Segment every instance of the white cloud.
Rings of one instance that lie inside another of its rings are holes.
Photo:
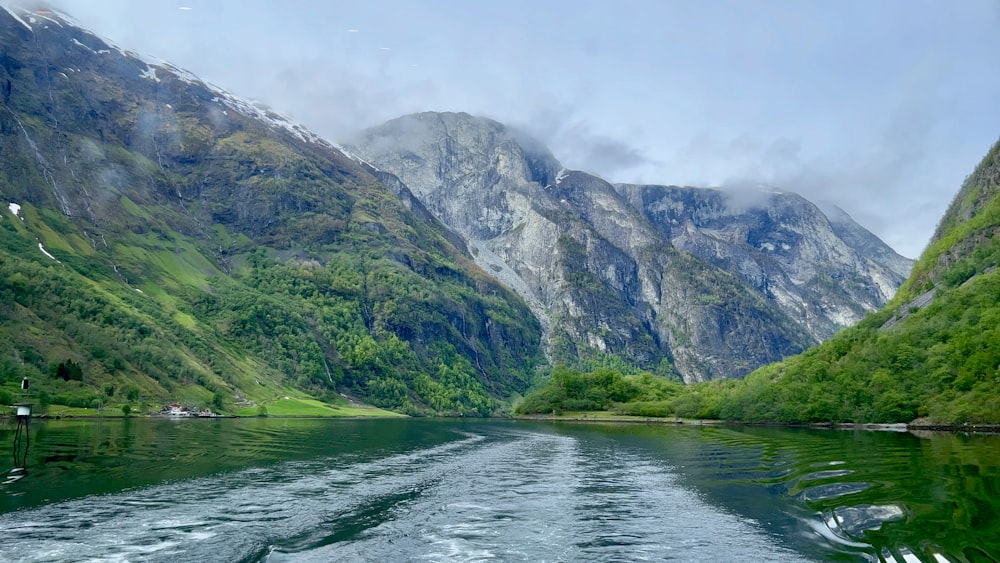
[[[173,62],[247,98],[260,99],[325,136],[342,139],[355,130],[416,110],[467,111],[525,128],[550,144],[554,155],[570,167],[592,171],[612,181],[714,185],[747,182],[773,183],[836,203],[907,256],[917,254],[961,182],[1000,133],[1000,34],[996,33],[1000,10],[995,0],[969,0],[948,5],[891,0],[874,3],[818,3],[793,0],[698,2],[675,1],[578,4],[567,0],[452,3],[448,7],[394,0],[334,4],[317,0],[298,1],[292,14],[284,4],[258,0],[191,1],[184,12],[174,0],[56,0],[55,4],[120,45]]]

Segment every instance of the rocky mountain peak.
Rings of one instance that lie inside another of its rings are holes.
[[[884,305],[893,295],[908,273],[910,263],[838,209],[833,220],[817,205],[794,193],[770,188],[738,192],[687,187],[618,185],[618,189],[676,246],[739,276],[794,318],[817,340],[824,340],[841,328],[857,322],[866,314]]]
[[[667,361],[687,381],[742,375],[760,364],[804,349],[884,303],[901,283],[906,261],[846,217],[832,221],[815,205],[796,194],[773,189],[737,192],[666,186],[612,185],[586,172],[564,170],[548,149],[495,121],[463,114],[422,113],[397,119],[364,132],[352,147],[359,155],[401,178],[436,216],[467,239],[479,263],[525,297],[546,328],[549,354],[556,360],[606,353],[649,367]]]
[[[367,130],[352,142],[354,146],[363,147],[367,155],[382,155],[404,146],[398,175],[404,182],[415,185],[416,192],[423,197],[433,197],[434,190],[424,191],[436,181],[441,185],[454,185],[467,179],[470,170],[492,169],[493,174],[483,179],[487,182],[549,183],[562,167],[545,146],[528,135],[488,118],[472,116],[466,113],[424,112],[404,116],[385,123],[377,130]],[[428,154],[447,164],[439,167],[426,167]]]

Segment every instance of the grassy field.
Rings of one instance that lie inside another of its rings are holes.
[[[543,414],[521,415],[515,416],[515,418],[525,420],[568,421],[607,422],[653,422],[661,424],[700,425],[710,425],[720,423],[715,420],[704,420],[673,417],[648,417],[617,414],[609,411],[569,411],[558,414]]]
[[[112,417],[120,417],[124,416],[123,412],[119,409],[104,409],[99,411],[93,408],[85,408],[71,407],[60,405],[49,405],[45,410],[45,417],[93,417],[97,416]]]
[[[280,417],[401,417],[405,415],[369,406],[339,405],[331,405],[313,399],[283,397],[263,403],[264,411],[260,411],[260,406],[247,407],[237,412],[236,416],[245,417],[266,415]],[[57,418],[66,417],[113,417],[120,418],[125,416],[120,406],[110,407],[102,409],[69,407],[61,405],[50,405],[43,409],[34,408],[33,417]],[[14,408],[0,408],[0,416],[14,416]],[[135,406],[130,416],[135,417],[146,416],[150,413],[139,412]]]
[[[258,416],[266,413],[267,416],[300,416],[323,417],[356,417],[363,416],[386,417],[398,417],[403,415],[374,407],[345,405],[331,405],[312,399],[286,397],[264,402],[258,406],[248,407],[237,412],[237,416]],[[266,410],[261,411],[261,407]]]

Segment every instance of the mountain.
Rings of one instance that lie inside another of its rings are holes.
[[[854,324],[889,301],[910,270],[911,261],[900,256],[880,240],[855,222],[841,209],[828,205],[823,209],[796,194],[773,189],[733,192],[707,189],[655,186],[618,185],[617,189],[676,247],[741,277],[793,319],[817,341],[826,340],[841,328]]]
[[[176,400],[230,411],[276,407],[283,398],[319,398],[343,407],[356,400],[411,413],[487,414],[504,411],[508,397],[526,390],[540,356],[540,326],[523,301],[475,265],[462,241],[437,221],[398,179],[374,168],[270,110],[209,85],[168,64],[149,61],[111,45],[52,10],[0,9],[0,262],[0,393],[9,395],[26,375],[39,401],[82,406]]]
[[[350,149],[379,168],[399,177],[432,214],[465,238],[478,263],[524,297],[543,326],[547,353],[553,362],[578,361],[606,354],[662,374],[677,373],[687,382],[743,376],[756,367],[802,351],[884,304],[902,281],[909,263],[840,212],[831,220],[819,208],[793,193],[763,193],[744,203],[718,190],[653,186],[613,185],[594,175],[565,169],[541,143],[498,122],[465,114],[429,112],[401,117],[362,133]]]
[[[814,349],[753,373],[742,384],[721,395],[710,415],[733,419],[799,422],[830,421],[878,422],[918,422],[936,424],[1000,424],[1000,275],[1000,142],[996,143],[964,183],[942,219],[929,244],[898,293],[886,307]]]

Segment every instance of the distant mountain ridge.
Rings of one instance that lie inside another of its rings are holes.
[[[843,214],[831,221],[819,208],[794,194],[762,194],[757,203],[735,212],[725,193],[714,190],[657,186],[612,185],[591,174],[566,170],[543,145],[495,121],[461,114],[427,112],[398,118],[364,132],[349,146],[361,157],[400,178],[437,218],[466,238],[478,261],[526,299],[546,330],[547,351],[554,361],[581,359],[600,351],[653,370],[670,363],[686,382],[744,375],[755,367],[801,351],[887,302],[905,276],[909,262]]]
[[[745,381],[720,393],[706,410],[710,416],[746,421],[792,422],[864,422],[962,426],[1000,423],[1000,270],[1000,145],[998,141],[964,182],[926,248],[892,301],[854,326],[802,354],[764,367],[749,376]]]
[[[720,192],[687,188],[615,185],[583,172],[566,170],[542,144],[497,122],[461,114],[428,113],[404,117],[368,132],[348,150],[271,111],[210,85],[171,65],[145,60],[101,40],[53,11],[0,10],[0,196],[8,202],[0,217],[0,395],[26,375],[39,380],[38,392],[60,404],[93,405],[141,397],[181,399],[226,410],[261,408],[290,395],[346,404],[356,400],[415,414],[497,414],[529,386],[543,351],[553,363],[608,358],[691,382],[744,375],[758,366],[801,351],[889,297],[906,262],[848,218],[830,218],[798,196],[772,194],[765,204],[737,209]],[[76,371],[65,366],[81,366],[82,380],[55,376]]]
[[[827,212],[796,194],[773,189],[737,194],[712,189],[627,185],[616,186],[676,247],[740,276],[800,324],[816,341],[826,340],[842,327],[851,325],[889,301],[910,270],[911,261],[900,256],[838,208]]]

